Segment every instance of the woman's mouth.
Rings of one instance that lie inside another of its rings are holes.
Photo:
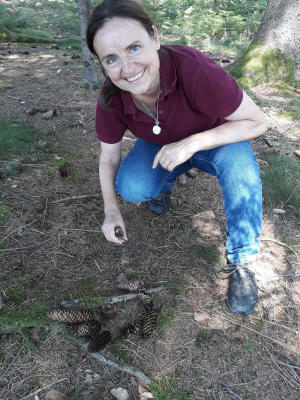
[[[133,76],[125,78],[125,80],[131,83],[136,81],[142,77],[145,71],[145,69],[143,70],[137,74]]]

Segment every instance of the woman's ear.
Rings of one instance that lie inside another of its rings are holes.
[[[159,34],[157,29],[155,25],[152,26],[153,34],[154,32],[153,38],[155,41],[156,45],[156,49],[158,50],[160,49],[160,45]]]

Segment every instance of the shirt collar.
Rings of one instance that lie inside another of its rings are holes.
[[[175,90],[177,81],[177,77],[176,70],[173,58],[171,52],[167,46],[162,46],[158,52],[160,63],[160,78],[162,91],[162,95],[160,97],[160,101]],[[133,114],[137,112],[137,109],[129,92],[123,91],[121,89],[121,98],[123,103],[124,109],[124,114]]]

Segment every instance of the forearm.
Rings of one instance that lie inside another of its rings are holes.
[[[114,163],[110,161],[103,160],[100,155],[99,171],[100,183],[104,204],[104,211],[106,215],[109,210],[119,210],[119,207],[116,193],[114,187],[115,178],[119,167],[119,162]]]
[[[242,120],[240,121],[230,121],[224,124],[212,129],[208,130],[204,132],[191,135],[188,139],[190,151],[193,155],[194,154],[199,151],[213,149],[225,145],[237,142],[245,141],[250,139],[254,139],[262,134],[267,130],[267,124],[263,121],[260,123],[249,120]]]

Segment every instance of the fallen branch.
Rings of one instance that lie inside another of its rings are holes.
[[[294,254],[295,254],[297,258],[298,257],[297,253],[289,246],[279,241],[269,238],[262,238],[261,241],[270,241],[282,246],[288,249]]]
[[[120,371],[125,372],[132,376],[136,377],[140,382],[146,385],[150,383],[151,381],[145,374],[136,368],[131,366],[130,366],[123,362],[117,361],[119,362],[106,358],[103,354],[103,352],[100,352],[96,353],[89,353],[92,357],[101,362],[111,366],[115,368]],[[81,344],[81,347],[85,350],[87,350],[88,345],[86,344]]]
[[[127,294],[118,296],[108,297],[106,299],[104,303],[105,304],[109,303],[112,304],[118,303],[121,302],[126,302],[126,301],[135,299],[135,298],[139,297],[139,293],[129,293]],[[142,291],[143,293],[152,294],[150,293],[155,293],[163,291],[163,290],[167,288],[163,285],[161,286],[156,288],[144,289]]]
[[[107,297],[105,299],[103,303],[104,304],[114,304],[122,302],[124,302],[135,299],[139,297],[140,293],[128,293],[126,294],[117,296]],[[143,288],[142,293],[146,293],[148,294],[160,292],[166,289],[167,288],[163,285],[155,288],[144,289]],[[72,302],[66,301],[61,301],[59,304],[64,307],[71,307],[75,304],[80,306],[81,300],[82,299],[73,299]]]
[[[79,196],[75,196],[67,197],[62,199],[56,200],[51,202],[50,204],[54,204],[59,203],[64,201],[73,200],[82,199],[93,198],[97,198],[101,196],[99,195],[83,195]]]

